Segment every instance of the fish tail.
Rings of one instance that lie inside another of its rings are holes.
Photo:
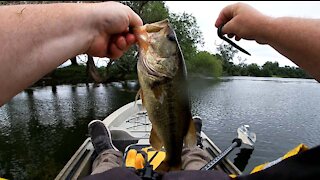
[[[177,163],[176,162],[173,164],[166,160],[165,160],[157,167],[156,171],[158,172],[162,172],[177,171],[181,170],[182,166],[182,162],[181,161]]]

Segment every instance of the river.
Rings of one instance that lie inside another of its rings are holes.
[[[225,77],[218,81],[207,79],[190,79],[190,94],[193,115],[200,115],[203,120],[203,130],[222,150],[228,147],[235,136],[237,128],[243,124],[248,124],[257,136],[257,142],[243,173],[249,173],[254,166],[276,159],[302,142],[312,148],[320,143],[319,131],[320,127],[320,105],[320,84],[313,80],[285,78],[230,77]],[[77,85],[66,85],[29,88],[16,96],[9,102],[0,108],[0,176],[12,179],[53,179],[88,135],[87,130],[87,124],[94,119],[102,119],[120,107],[134,100],[137,90],[123,87],[122,83],[113,83],[106,85],[81,84]],[[237,148],[228,156],[232,162],[241,151]]]

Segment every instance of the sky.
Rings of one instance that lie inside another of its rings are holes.
[[[193,15],[197,19],[197,23],[204,38],[205,46],[200,50],[205,50],[215,54],[217,45],[221,44],[223,41],[217,35],[217,30],[214,24],[220,12],[225,6],[239,2],[247,3],[264,14],[274,17],[288,16],[306,18],[320,18],[320,1],[166,1],[166,6],[168,7],[170,12],[179,13],[185,12]],[[240,52],[235,56],[239,56],[243,59],[248,59],[244,62],[248,64],[255,63],[261,66],[267,61],[278,62],[280,66],[297,66],[268,45],[261,45],[253,41],[243,40],[237,41],[230,39],[244,49],[251,53],[251,57],[241,52]],[[234,58],[234,63],[238,63],[237,58]]]

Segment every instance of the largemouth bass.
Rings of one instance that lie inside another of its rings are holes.
[[[167,167],[166,171],[177,170],[181,170],[181,154],[183,145],[191,147],[196,145],[196,132],[192,118],[190,105],[189,101],[187,83],[186,79],[187,75],[185,63],[175,32],[166,18],[165,20],[138,27],[133,30],[138,42],[139,50],[139,59],[137,65],[138,77],[140,85],[140,95],[143,104],[147,111],[148,116],[152,124],[152,129],[150,135],[150,143],[154,149],[159,150],[164,146],[166,153],[166,157],[162,167]]]

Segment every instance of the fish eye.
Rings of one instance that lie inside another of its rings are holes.
[[[167,38],[171,41],[175,41],[176,39],[174,34],[172,33],[171,33],[167,35]]]

